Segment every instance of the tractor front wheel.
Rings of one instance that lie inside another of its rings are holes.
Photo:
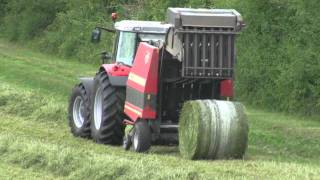
[[[151,131],[150,126],[149,126],[147,121],[145,120],[138,120],[135,124],[133,137],[132,138],[132,142],[134,151],[139,152],[145,152],[150,149],[151,143]]]
[[[84,86],[80,83],[73,88],[72,93],[70,97],[69,103],[68,114],[69,124],[71,131],[74,136],[82,137],[86,137],[86,138],[90,137],[90,119],[91,115],[90,110],[90,106],[89,97],[86,91]]]

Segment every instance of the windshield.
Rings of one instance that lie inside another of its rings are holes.
[[[121,62],[127,65],[132,65],[133,60],[135,52],[136,44],[136,33],[128,32],[120,32],[118,44],[117,51],[117,55],[116,60],[117,62]]]
[[[137,37],[137,33],[120,31],[118,37],[118,44],[115,46],[116,50],[116,61],[119,62],[123,63],[130,66],[132,65],[134,59],[135,53],[137,47],[140,42],[148,42],[150,41],[161,42],[165,41],[165,35],[163,34],[157,34],[139,33]]]

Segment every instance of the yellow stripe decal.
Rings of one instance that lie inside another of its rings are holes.
[[[146,79],[138,75],[131,72],[129,75],[128,80],[130,80],[142,86],[145,86],[146,80]]]
[[[133,112],[139,116],[143,115],[142,114],[141,112],[131,107],[126,104],[125,105],[125,109],[127,109]]]

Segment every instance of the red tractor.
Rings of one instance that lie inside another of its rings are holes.
[[[233,92],[234,69],[236,56],[235,45],[235,38],[244,25],[240,14],[234,10],[205,9],[169,8],[167,14],[166,22],[142,21],[127,20],[116,22],[113,29],[97,27],[92,34],[92,42],[99,42],[102,29],[115,34],[113,54],[102,53],[103,63],[112,59],[112,64],[102,64],[95,77],[89,77],[81,78],[79,83],[72,91],[69,108],[69,123],[72,133],[76,136],[91,138],[98,143],[116,145],[123,145],[126,150],[132,146],[135,152],[146,152],[152,144],[168,142],[174,143],[179,141],[178,134],[179,120],[182,108],[187,101],[208,102],[204,100],[220,100],[211,108],[206,108],[206,112],[210,113],[214,111],[219,113],[214,116],[221,120],[219,128],[227,127],[226,132],[215,133],[219,136],[224,133],[228,139],[235,138],[227,135],[228,128],[232,121],[235,125],[240,119],[233,117],[238,115],[238,111],[227,109],[232,104]],[[242,155],[246,146],[247,133],[240,129],[244,140],[241,151]],[[231,139],[226,145],[232,146]],[[189,123],[193,123],[192,118]],[[116,14],[111,15],[115,18]]]

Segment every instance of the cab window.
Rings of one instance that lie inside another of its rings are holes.
[[[118,38],[118,43],[116,57],[116,61],[119,62],[123,63],[127,65],[132,65],[135,53],[136,47],[136,33],[130,32],[120,32]]]

